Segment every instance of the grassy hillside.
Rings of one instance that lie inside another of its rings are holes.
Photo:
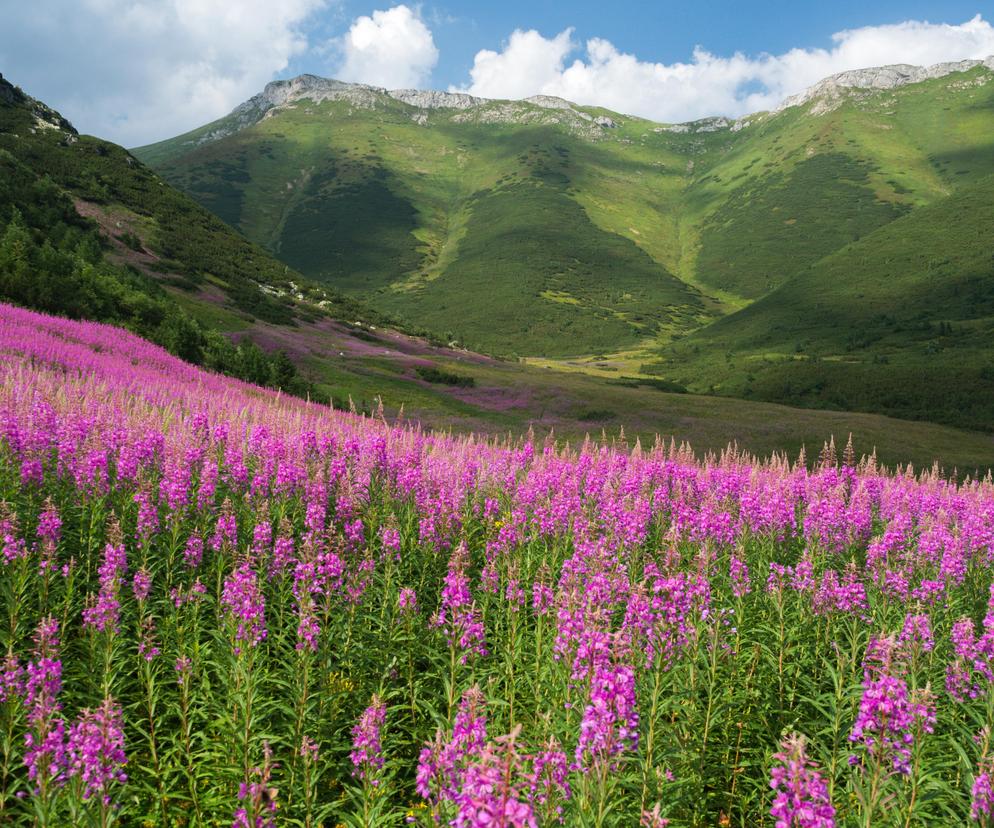
[[[883,462],[941,463],[973,471],[994,465],[994,439],[982,434],[867,415],[809,411],[671,392],[677,386],[614,374],[608,379],[545,370],[443,347],[380,326],[378,317],[362,306],[314,287],[166,184],[121,147],[79,134],[56,113],[8,84],[0,82],[0,298],[69,316],[115,322],[154,339],[187,359],[215,369],[373,413],[418,420],[429,426],[487,433],[516,432],[581,441],[586,433],[653,442],[658,434],[688,442],[700,451],[720,451],[730,440],[755,453],[807,450],[812,458],[825,438],[855,433],[859,451],[877,450]],[[535,157],[528,162],[539,175],[493,187],[494,199],[507,187],[542,187],[535,198],[565,198],[562,188],[543,182],[543,165]],[[633,258],[648,255],[618,237],[611,240]]]
[[[994,353],[984,341],[985,305],[968,299],[953,310],[948,304],[967,282],[972,295],[987,295],[986,240],[959,212],[988,210],[993,197],[984,182],[994,171],[994,73],[980,68],[892,90],[852,91],[830,106],[819,102],[748,118],[734,126],[713,120],[673,127],[587,108],[549,109],[530,102],[492,102],[467,109],[422,109],[366,87],[344,100],[301,99],[250,117],[244,111],[185,136],[135,151],[195,198],[306,275],[358,296],[380,309],[489,352],[541,358],[544,364],[598,373],[661,377],[699,390],[820,407],[853,408],[986,428],[994,419],[994,398],[967,392],[994,362]],[[971,265],[961,272],[934,261],[932,238]],[[908,390],[915,376],[929,378],[921,395]],[[595,126],[596,115],[608,115],[614,125]],[[881,296],[867,316],[873,292]]]
[[[161,145],[135,152],[157,162],[166,177],[309,277],[361,296],[372,304],[420,325],[454,332],[468,345],[502,353],[574,354],[631,344],[669,329],[688,330],[711,308],[695,289],[674,278],[667,263],[636,243],[630,215],[621,217],[626,233],[620,235],[594,219],[584,200],[588,194],[625,191],[626,170],[618,165],[613,143],[597,143],[552,123],[462,123],[458,112],[432,112],[438,122],[426,128],[410,118],[414,107],[385,98],[375,109],[360,110],[343,100],[292,108],[221,140],[202,144],[169,160],[168,148]],[[175,151],[195,139],[185,136],[168,144]],[[521,104],[526,115],[546,115],[540,107]],[[511,324],[492,330],[493,314]],[[665,179],[666,173],[654,169],[653,178]]]
[[[82,136],[60,115],[0,78],[0,298],[49,312],[125,325],[188,360],[259,383],[274,385],[303,395],[310,389],[284,354],[263,352],[247,337],[236,346],[221,334],[231,317],[245,325],[257,320],[290,327],[329,311],[354,318],[371,313],[353,301],[304,284],[300,276],[161,179],[121,147],[89,136]]]
[[[667,348],[656,369],[680,378],[699,390],[711,387],[723,394],[842,409],[885,410],[903,417],[953,423],[990,429],[994,407],[994,262],[989,232],[994,223],[994,176],[988,176],[865,236],[815,263],[747,308]]]

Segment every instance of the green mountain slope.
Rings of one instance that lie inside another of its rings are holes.
[[[369,309],[316,288],[165,183],[122,148],[78,133],[56,113],[0,80],[0,299],[73,316],[119,323],[160,342],[186,358],[235,375],[386,416],[415,418],[426,425],[495,434],[528,431],[570,439],[601,433],[652,442],[658,433],[688,441],[698,450],[720,451],[730,440],[753,452],[797,451],[804,445],[812,458],[825,438],[854,433],[858,451],[876,449],[883,462],[942,463],[972,472],[994,466],[994,436],[947,427],[844,412],[805,411],[771,404],[677,393],[679,385],[615,373],[606,379],[496,360],[385,329]],[[537,176],[493,186],[487,198],[497,199],[506,188],[533,187],[538,199],[563,199],[570,195],[557,185],[549,161],[536,154],[526,161]],[[609,242],[634,261],[649,254],[650,244],[631,251],[632,242],[618,233]],[[507,244],[513,229],[496,223],[486,229]],[[571,168],[572,176],[592,175],[594,157]],[[662,237],[674,229],[647,209],[645,222],[655,221]],[[625,188],[632,172],[616,171],[615,187]],[[439,255],[434,273],[442,271],[453,244]],[[610,201],[600,207],[609,216]]]
[[[306,76],[273,84],[228,117],[187,135],[134,151],[172,182],[302,273],[368,301],[372,306],[491,352],[539,358],[546,364],[606,374],[655,375],[703,390],[809,405],[855,408],[985,427],[994,421],[994,400],[950,403],[949,387],[967,387],[990,360],[984,343],[950,361],[933,397],[866,390],[865,385],[906,387],[905,357],[923,346],[918,332],[903,322],[890,336],[889,351],[850,343],[850,333],[807,353],[803,335],[756,352],[744,330],[780,331],[779,314],[828,321],[837,334],[847,327],[851,308],[862,306],[865,282],[896,282],[889,263],[928,258],[929,229],[948,240],[936,221],[957,226],[956,197],[987,203],[989,187],[978,184],[994,173],[994,70],[981,64],[891,89],[861,89],[832,84],[797,105],[731,122],[716,118],[683,125],[662,125],[551,99],[485,101],[438,93],[397,93]],[[783,368],[758,370],[752,363],[782,357],[788,349],[793,373],[806,354],[832,364],[819,370],[835,380],[782,383]],[[920,286],[914,292],[886,297],[901,318],[934,317],[942,303],[932,288]],[[965,234],[963,255],[983,258],[986,240]],[[968,305],[957,325],[982,326],[984,312]],[[884,239],[888,255],[879,254],[870,238]]]
[[[700,390],[715,384],[720,393],[813,406],[892,412],[898,416],[991,428],[994,402],[994,255],[990,229],[994,226],[994,176],[987,176],[928,206],[922,207],[825,257],[748,307],[668,347],[657,368]]]
[[[683,179],[650,159],[632,168],[625,144],[603,139],[605,133],[636,134],[638,123],[615,128],[595,124],[596,115],[581,109],[551,109],[532,103],[495,103],[471,109],[421,109],[380,92],[354,87],[362,97],[295,104],[223,138],[202,143],[197,133],[135,152],[158,167],[165,177],[312,278],[337,286],[418,324],[454,330],[469,345],[506,353],[573,354],[632,345],[670,330],[689,330],[715,315],[715,304],[672,272],[680,257],[658,242],[662,233],[677,238],[677,227],[659,214],[659,193],[665,190],[675,204]],[[479,326],[496,314],[514,324],[494,333]],[[233,128],[224,119],[206,130],[209,135]],[[624,212],[616,211],[616,194],[627,193]],[[670,168],[683,167],[674,154]]]

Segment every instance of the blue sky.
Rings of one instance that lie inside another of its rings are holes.
[[[697,0],[693,2],[635,2],[620,0],[607,4],[585,0],[574,2],[530,2],[511,0],[504,2],[452,2],[441,4],[423,3],[422,16],[429,21],[441,56],[432,78],[439,89],[464,83],[478,49],[497,49],[513,30],[533,28],[549,37],[571,26],[580,40],[599,36],[645,60],[669,63],[689,59],[694,46],[699,45],[724,56],[740,51],[749,54],[785,52],[793,48],[830,47],[832,34],[841,30],[913,20],[960,23],[980,13],[988,20],[994,19],[994,4],[927,0],[900,2],[893,0],[836,0],[816,3],[778,0],[750,3],[733,0]],[[330,29],[346,29],[348,21],[388,5],[349,1],[327,17]],[[302,71],[310,71],[306,58],[298,63]]]
[[[587,2],[407,3],[343,0],[46,0],[7,4],[0,33],[0,73],[66,114],[80,129],[132,146],[170,137],[224,115],[271,80],[306,72],[389,87],[413,86],[463,90],[486,97],[518,98],[543,93],[670,123],[710,115],[736,116],[776,106],[782,99],[835,72],[889,63],[925,64],[994,55],[994,10],[990,4],[912,0],[741,3],[728,0],[697,0],[691,3]]]

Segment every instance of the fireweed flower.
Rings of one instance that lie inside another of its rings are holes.
[[[748,566],[744,560],[738,556],[734,551],[731,556],[730,565],[730,574],[733,595],[737,598],[742,598],[751,591]]]
[[[508,581],[505,592],[505,597],[510,609],[517,611],[524,607],[526,600],[525,592],[517,578],[513,578]]]
[[[198,578],[188,589],[184,590],[179,587],[175,587],[170,590],[170,598],[177,609],[189,603],[197,605],[206,593],[206,587]]]
[[[142,620],[141,625],[138,649],[139,656],[147,662],[151,662],[160,654],[160,650],[156,644],[155,637],[155,619],[151,616],[147,616]]]
[[[307,649],[313,652],[317,651],[320,628],[317,618],[315,606],[315,596],[322,595],[324,578],[316,571],[314,563],[309,561],[301,561],[296,564],[294,574],[293,594],[296,602],[298,623],[296,650],[301,651]]]
[[[951,697],[960,703],[968,699],[977,699],[991,692],[991,687],[994,682],[994,624],[988,625],[988,615],[983,633],[977,637],[972,619],[963,618],[954,623],[950,634],[954,657],[947,666],[946,681],[946,688]]]
[[[896,645],[894,639],[872,639],[868,647],[864,671],[863,692],[856,721],[849,738],[850,742],[863,745],[869,755],[882,766],[889,760],[894,772],[906,775],[910,773],[910,759],[916,725],[926,732],[931,732],[933,715],[927,705],[915,702],[909,698],[908,689],[904,680],[892,674],[894,664],[892,660]],[[853,765],[859,762],[855,756],[850,760]]]
[[[126,553],[123,544],[110,542],[105,547],[103,561],[99,571],[100,590],[83,611],[83,625],[101,632],[118,631],[120,612],[119,594],[123,579],[127,571]]]
[[[259,587],[257,578],[248,561],[244,561],[236,568],[225,582],[222,595],[222,603],[234,628],[235,649],[236,653],[240,652],[239,644],[243,643],[251,647],[257,646],[267,635],[265,620],[265,598]]]
[[[187,567],[194,569],[198,567],[202,561],[204,544],[202,538],[197,535],[191,535],[187,540],[183,551],[184,562]]]
[[[402,614],[410,614],[417,611],[417,596],[414,589],[406,587],[402,587],[399,592],[398,599],[398,607]]]
[[[43,784],[63,782],[66,765],[65,724],[61,715],[61,705],[58,698],[62,685],[62,664],[58,657],[58,622],[49,616],[40,622],[35,634],[34,658],[27,664],[24,688],[24,701],[30,730],[25,735],[25,760],[30,780]]]
[[[24,693],[24,679],[25,671],[12,652],[8,652],[7,656],[0,671],[0,704],[10,701],[19,701]]]
[[[238,795],[239,801],[248,803],[251,809],[244,805],[235,810],[232,828],[275,828],[276,823],[274,815],[278,808],[277,798],[278,790],[270,786],[273,767],[271,760],[272,754],[268,742],[264,744],[264,765],[252,769],[248,778],[240,783]]]
[[[290,522],[284,517],[280,522],[278,534],[273,546],[273,551],[269,571],[271,576],[277,576],[283,573],[292,564],[295,553],[295,547]]]
[[[981,759],[971,790],[971,817],[974,821],[989,822],[994,815],[994,782],[992,782],[992,774],[994,774],[994,762],[989,759]]]
[[[40,515],[36,534],[40,541],[47,541],[54,545],[58,544],[61,538],[62,521],[57,510],[52,502],[51,498],[47,498],[45,502],[45,507]]]
[[[214,552],[219,553],[224,549],[234,549],[238,543],[236,518],[230,498],[226,498],[222,505],[221,513],[218,518],[215,529],[210,541],[210,547]]]
[[[461,662],[465,665],[472,655],[486,656],[488,652],[486,646],[485,630],[478,610],[471,597],[469,577],[466,573],[468,562],[468,551],[463,543],[452,552],[440,599],[439,608],[432,622],[432,626],[442,629],[446,636],[449,646],[456,646],[462,651]]]
[[[663,576],[653,563],[645,567],[644,586],[633,591],[629,598],[622,630],[630,646],[645,653],[645,664],[647,668],[657,664],[664,669],[669,669],[682,650],[694,641],[698,634],[697,621],[707,617],[711,591],[702,578],[681,573],[671,576]]]
[[[374,695],[372,702],[362,714],[358,722],[352,729],[353,747],[350,757],[354,767],[353,774],[363,781],[369,779],[374,788],[380,783],[376,773],[384,765],[380,734],[386,716],[386,705],[379,697]]]
[[[776,828],[835,828],[835,810],[829,799],[827,785],[813,761],[807,757],[805,738],[798,733],[785,738],[781,744],[781,751],[773,756],[777,764],[771,770],[770,787],[776,794],[769,813],[774,817]]]
[[[84,709],[69,731],[68,748],[71,775],[80,777],[83,784],[83,799],[89,799],[95,795],[101,796],[105,805],[110,803],[108,788],[115,781],[123,784],[128,780],[123,768],[127,761],[124,748],[121,708],[108,697],[97,710]]]
[[[5,563],[9,564],[16,560],[22,559],[28,555],[28,549],[26,543],[19,535],[19,525],[16,513],[6,502],[1,502],[0,507],[0,544],[2,544],[2,553]]]
[[[520,756],[515,746],[516,732],[500,738],[494,743],[487,744],[466,768],[462,780],[462,784],[454,799],[457,814],[450,824],[456,828],[482,828],[486,826],[501,826],[505,828],[537,828],[538,823],[529,795],[533,774],[528,770],[524,757]]]
[[[782,564],[772,561],[769,565],[769,574],[767,580],[767,592],[774,595],[779,598],[782,594],[788,582],[789,572],[789,568]]]
[[[657,802],[652,810],[644,810],[641,815],[640,820],[640,828],[667,828],[669,821],[661,816],[661,804]]]
[[[272,545],[273,539],[273,531],[271,522],[260,518],[260,520],[254,527],[253,532],[252,553],[255,558],[261,560],[267,555]]]
[[[928,614],[908,612],[904,624],[898,636],[897,643],[901,649],[909,652],[909,654],[926,653],[933,651],[934,643],[930,618]]]
[[[568,781],[569,769],[569,761],[555,737],[551,737],[544,748],[534,756],[530,796],[532,800],[543,806],[550,802],[571,799],[572,792]],[[557,812],[562,807],[557,805]]]
[[[434,741],[426,745],[420,753],[416,776],[416,788],[421,796],[430,801],[437,801],[438,796],[452,800],[461,787],[464,769],[469,761],[480,754],[487,740],[487,724],[484,695],[478,686],[473,686],[463,694],[454,722],[451,738],[446,742],[441,732],[437,733]]]
[[[638,716],[636,701],[634,670],[628,665],[609,665],[598,667],[591,682],[589,700],[581,721],[579,738],[575,753],[575,768],[586,770],[597,764],[610,761],[627,749],[634,750],[638,742]]]
[[[183,462],[175,461],[168,464],[160,484],[159,492],[161,501],[165,503],[171,514],[176,515],[182,512],[189,503],[189,498],[191,478],[191,465],[189,456]]]
[[[537,617],[543,617],[549,614],[552,608],[554,600],[554,592],[551,587],[541,581],[535,581],[532,586],[532,610]]]
[[[398,562],[400,559],[400,555],[401,537],[399,532],[396,528],[388,526],[383,526],[380,531],[381,544],[385,554],[394,556]]]
[[[136,526],[136,535],[139,540],[146,540],[159,530],[159,520],[158,507],[151,493],[144,489],[140,489],[134,496],[134,501],[139,505]]]
[[[318,757],[318,743],[306,734],[302,738],[301,745],[299,749],[299,755],[307,761],[312,763],[317,761]]]
[[[177,684],[182,687],[187,685],[192,674],[192,661],[189,657],[181,656],[176,659],[174,666],[177,677]]]
[[[140,569],[135,573],[132,583],[132,587],[135,598],[139,601],[146,601],[150,592],[152,583],[151,574],[145,569]]]

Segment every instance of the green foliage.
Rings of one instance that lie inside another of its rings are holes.
[[[697,269],[701,279],[708,285],[743,297],[759,298],[817,260],[907,212],[908,207],[877,199],[869,178],[874,166],[864,160],[833,151],[803,160],[787,172],[771,172],[733,190],[717,210],[710,215],[703,227]]]
[[[898,416],[990,430],[994,408],[994,387],[983,379],[990,362],[994,312],[994,263],[987,239],[994,220],[993,178],[987,178],[885,226],[803,270],[777,290],[747,308],[668,348],[665,371],[699,390],[702,380],[721,380],[721,393],[744,394],[746,373],[753,375],[749,396],[803,406],[884,412]],[[735,354],[730,364],[720,358],[725,352]]]
[[[301,377],[285,353],[267,354],[248,339],[234,345],[216,330],[195,320],[172,300],[159,282],[133,266],[112,263],[107,254],[109,245],[94,223],[81,217],[74,206],[74,198],[123,207],[153,220],[158,234],[151,245],[167,264],[162,269],[175,276],[177,270],[185,287],[193,287],[207,276],[226,280],[230,300],[239,309],[271,324],[292,325],[296,316],[291,303],[276,301],[258,289],[260,284],[287,284],[289,271],[183,195],[165,184],[121,148],[86,136],[78,138],[65,121],[62,129],[27,130],[38,103],[16,95],[13,103],[0,104],[0,299],[54,314],[121,325],[161,345],[187,361],[261,385],[276,387],[297,395],[323,396]],[[142,252],[146,245],[134,231],[127,230],[117,236],[129,250]],[[363,318],[363,309],[352,300],[343,300],[342,307],[354,317]]]
[[[613,379],[607,379],[607,383],[613,385],[619,385],[636,388],[645,387],[668,393],[687,394],[687,388],[679,383],[664,379],[652,377],[646,378],[624,377]],[[645,373],[653,373],[661,368],[648,364],[642,364],[639,369]]]
[[[994,421],[994,408],[984,391],[968,399],[982,367],[991,363],[989,347],[980,345],[987,328],[987,240],[967,207],[955,208],[957,197],[994,172],[989,136],[994,128],[994,84],[980,82],[990,73],[976,70],[884,92],[858,95],[816,115],[802,106],[751,120],[742,129],[676,132],[638,119],[612,115],[619,128],[592,132],[526,103],[493,106],[475,119],[474,111],[432,110],[427,124],[415,123],[416,109],[384,96],[371,110],[335,100],[289,108],[244,129],[229,119],[137,152],[174,182],[288,262],[348,288],[383,310],[491,353],[559,358],[639,349],[638,362],[659,362],[664,380],[695,390],[819,407],[853,407],[908,417],[935,416],[944,422],[976,427]],[[932,234],[956,240],[958,258],[972,257],[972,281],[931,255]],[[906,220],[934,206],[931,229]],[[904,399],[916,385],[928,389],[920,404]],[[969,201],[990,204],[990,187],[984,185]],[[816,341],[802,330],[809,324],[830,334]],[[787,355],[812,356],[821,362],[787,364]],[[922,318],[936,327],[928,340],[920,326]]]
[[[449,385],[464,388],[474,387],[476,383],[473,377],[457,374],[432,366],[428,367],[422,366],[418,366],[415,370],[418,377],[427,382],[432,383]]]
[[[280,239],[280,249],[284,260],[305,275],[344,290],[368,292],[389,285],[399,275],[413,270],[419,265],[418,244],[412,233],[416,227],[416,212],[410,203],[390,190],[388,173],[380,166],[365,167],[358,176],[345,174],[333,164],[309,178],[304,191],[285,220]]]
[[[632,242],[595,227],[581,208],[561,189],[528,181],[479,192],[469,203],[469,218],[457,258],[443,274],[401,294],[385,295],[379,299],[384,305],[437,329],[456,323],[461,341],[489,352],[504,353],[578,354],[633,343],[670,321],[671,313],[682,313],[699,307],[697,298]]]

